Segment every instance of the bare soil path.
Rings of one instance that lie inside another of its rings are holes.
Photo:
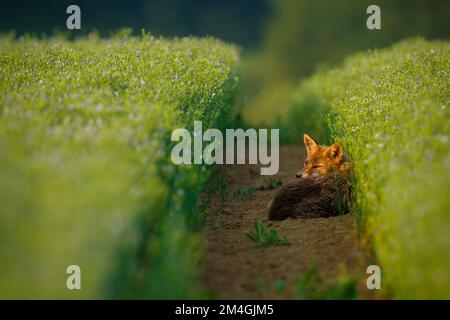
[[[215,294],[217,298],[230,299],[274,299],[293,298],[294,283],[310,266],[315,259],[319,272],[327,277],[337,277],[344,267],[347,275],[355,276],[358,280],[358,293],[361,298],[370,297],[365,287],[367,262],[366,253],[359,247],[352,214],[329,218],[307,219],[288,219],[284,221],[269,221],[267,217],[267,206],[277,190],[258,190],[246,198],[235,196],[237,192],[264,185],[267,177],[259,175],[259,165],[220,166],[215,178],[224,180],[226,187],[226,195],[215,194],[210,202],[209,208],[211,213],[205,232],[207,248],[202,264],[202,280],[205,286]],[[260,219],[269,227],[277,229],[280,235],[287,237],[292,245],[257,248],[243,233],[254,229],[254,219]],[[305,159],[304,149],[299,146],[282,146],[280,150],[280,169],[278,174],[272,178],[286,183],[293,178]],[[281,292],[274,288],[280,281],[285,284]]]

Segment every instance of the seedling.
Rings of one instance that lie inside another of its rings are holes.
[[[211,226],[213,229],[217,229],[221,227],[222,225],[222,223],[217,219],[213,219],[211,225]]]
[[[256,188],[254,187],[250,187],[246,188],[239,188],[234,192],[234,196],[241,200],[242,201],[248,200],[248,199],[252,198],[256,191]]]
[[[260,190],[273,190],[279,188],[282,184],[283,183],[279,180],[276,180],[272,178],[268,178],[264,180],[264,184],[259,187]]]
[[[275,229],[269,229],[264,223],[255,218],[254,223],[255,230],[244,233],[251,240],[252,240],[257,247],[277,246],[280,245],[291,245],[286,237],[281,238],[278,234],[278,231]]]

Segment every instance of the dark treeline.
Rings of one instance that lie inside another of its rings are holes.
[[[269,5],[267,0],[129,0],[102,0],[98,1],[88,0],[42,0],[38,1],[28,0],[6,0],[2,2],[0,13],[0,31],[5,32],[13,30],[19,34],[28,33],[37,35],[50,34],[57,30],[62,31],[67,29],[65,23],[67,18],[66,9],[69,5],[74,4],[80,6],[82,15],[82,34],[96,29],[101,35],[107,35],[115,30],[125,27],[132,28],[136,34],[143,28],[155,35],[174,36],[196,35],[200,36],[211,35],[244,46],[254,46],[260,42],[262,35],[262,24],[269,11]]]
[[[374,3],[370,0],[171,0],[74,0],[3,0],[0,12],[0,32],[14,31],[18,34],[30,33],[37,36],[49,35],[55,32],[66,31],[67,7],[72,4],[77,4],[81,9],[82,30],[68,32],[72,36],[97,31],[103,36],[107,36],[121,28],[130,28],[138,35],[142,28],[156,36],[214,36],[226,41],[237,44],[251,52],[256,52],[260,59],[261,64],[254,62],[255,70],[247,71],[254,87],[261,88],[260,82],[268,82],[271,88],[280,81],[295,81],[310,74],[320,65],[327,66],[334,65],[351,53],[365,49],[386,47],[405,38],[418,36],[430,39],[444,39],[450,37],[450,0],[379,0],[375,2],[381,9],[382,29],[374,31],[366,29],[367,7]]]

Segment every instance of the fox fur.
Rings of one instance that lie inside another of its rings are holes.
[[[304,142],[307,152],[306,160],[303,167],[296,175],[296,179],[281,187],[269,206],[269,220],[283,220],[289,217],[294,218],[311,218],[336,216],[348,212],[351,195],[351,183],[348,181],[350,176],[353,163],[343,152],[341,145],[337,142],[329,147],[319,145],[313,138],[306,134],[304,136]]]
[[[351,194],[351,185],[347,180],[347,175],[340,173],[326,173],[328,174],[317,176],[311,176],[296,179],[281,187],[275,196],[269,208],[269,220],[283,220],[287,218],[308,218],[331,217],[347,213],[349,209],[349,205]]]

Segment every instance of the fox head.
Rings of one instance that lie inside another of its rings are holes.
[[[348,162],[339,143],[335,143],[328,147],[322,146],[307,134],[304,134],[304,142],[307,152],[307,157],[303,167],[296,175],[296,177],[303,177],[323,175],[334,170],[341,171],[346,171],[348,168]]]

